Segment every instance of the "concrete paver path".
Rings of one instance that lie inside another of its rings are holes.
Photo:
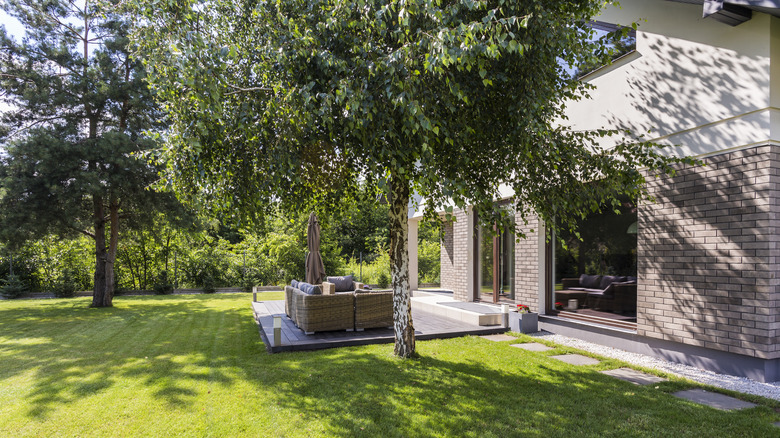
[[[512,344],[511,346],[529,351],[540,352],[548,351],[554,349],[552,348],[540,343],[530,342],[532,343],[528,343]]]
[[[566,355],[549,356],[552,358],[574,365],[594,365],[600,363],[600,361],[593,358],[577,354],[564,354]]]
[[[733,410],[749,408],[756,406],[755,404],[736,399],[722,394],[710,392],[700,389],[692,389],[673,393],[672,395],[721,410]]]
[[[628,368],[620,368],[618,369],[602,371],[602,373],[619,379],[631,382],[638,385],[646,385],[666,381],[667,379],[656,376],[638,371]]]

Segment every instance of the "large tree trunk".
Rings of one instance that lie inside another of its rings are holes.
[[[102,197],[98,195],[93,195],[93,215],[94,229],[95,251],[95,262],[94,283],[92,307],[106,307],[106,299],[105,295],[106,289],[106,256],[105,227],[104,206]],[[112,305],[109,299],[108,306]]]
[[[405,358],[411,357],[415,351],[415,342],[410,301],[409,265],[408,242],[408,207],[410,192],[409,181],[396,174],[392,174],[390,184],[391,193],[390,218],[390,255],[393,297],[395,347],[394,351],[397,356]]]
[[[115,284],[115,271],[114,269],[118,245],[119,219],[119,204],[116,199],[112,199],[109,207],[110,229],[110,237],[106,260],[106,276],[104,302],[106,306],[112,306],[112,302],[114,294]]]

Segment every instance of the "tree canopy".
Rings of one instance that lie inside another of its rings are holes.
[[[158,126],[161,115],[146,84],[143,66],[129,56],[128,19],[115,12],[112,2],[90,1],[81,2],[57,1],[16,0],[2,2],[3,9],[24,24],[26,34],[19,42],[0,28],[0,85],[3,99],[11,108],[2,115],[2,135],[0,143],[7,153],[2,160],[2,195],[0,199],[3,238],[15,242],[39,238],[51,232],[61,235],[86,234],[95,241],[94,307],[111,306],[114,287],[114,264],[121,220],[149,215],[158,206],[171,211],[175,206],[173,197],[146,190],[158,178],[157,169],[146,160],[137,158],[137,154],[147,151],[155,144],[142,133]]]
[[[437,0],[280,0],[273,2],[246,0],[182,1],[150,4],[135,2],[142,15],[134,38],[148,67],[151,83],[172,120],[163,153],[167,177],[186,199],[204,199],[216,209],[230,209],[247,218],[267,211],[276,200],[295,207],[338,208],[337,193],[350,193],[361,179],[386,191],[390,207],[390,247],[395,314],[396,354],[406,357],[414,353],[414,338],[409,303],[407,211],[412,190],[425,199],[425,216],[437,220],[437,212],[470,205],[482,220],[502,219],[506,212],[493,205],[504,183],[513,189],[516,211],[525,219],[535,214],[550,227],[576,227],[576,219],[612,203],[617,195],[646,196],[639,167],[668,172],[672,161],[660,155],[650,143],[631,141],[605,151],[598,141],[613,131],[571,131],[562,125],[566,102],[584,98],[588,88],[567,71],[597,57],[609,63],[608,39],[619,39],[626,29],[594,41],[588,22],[604,6],[604,1],[503,0],[441,2]]]

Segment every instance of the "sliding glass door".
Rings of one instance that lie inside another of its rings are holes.
[[[515,271],[514,267],[515,253],[515,236],[510,230],[501,230],[494,223],[489,229],[485,229],[486,225],[478,225],[475,231],[478,251],[477,260],[478,268],[476,272],[478,273],[477,286],[475,290],[475,300],[495,302],[506,301],[514,301],[515,295]]]

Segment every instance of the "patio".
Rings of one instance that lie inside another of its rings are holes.
[[[318,332],[312,335],[306,335],[285,315],[284,300],[252,302],[252,307],[260,334],[268,352],[273,353],[285,351],[300,351],[394,342],[393,330],[389,328],[367,329],[360,332],[335,331],[327,332]],[[418,309],[412,306],[412,316],[415,329],[415,336],[417,340],[439,339],[472,335],[476,336],[503,333],[509,329],[499,326],[481,326],[438,315]],[[281,343],[277,346],[273,346],[274,334],[273,321],[275,316],[281,317]]]

